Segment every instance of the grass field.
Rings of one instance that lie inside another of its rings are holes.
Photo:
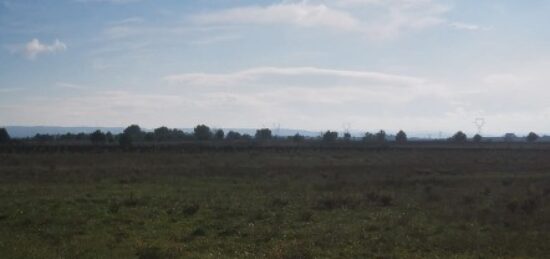
[[[262,152],[209,152],[197,153],[155,152],[135,153],[111,152],[102,153],[0,154],[0,257],[7,258],[549,258],[550,251],[550,150],[406,150]]]

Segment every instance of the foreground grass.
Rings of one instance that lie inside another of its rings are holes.
[[[0,154],[0,253],[3,258],[431,258],[543,258],[550,255],[550,166],[546,152],[536,151],[448,151],[295,152],[291,153],[255,152],[186,154],[166,153]]]

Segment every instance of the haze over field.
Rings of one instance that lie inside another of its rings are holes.
[[[133,123],[149,128],[161,126],[187,128],[203,123],[216,127],[237,128],[283,127],[316,131],[330,129],[342,130],[342,124],[350,125],[352,130],[427,131],[438,132],[477,131],[473,122],[478,116],[487,119],[484,133],[498,135],[508,132],[524,133],[534,131],[544,134],[550,132],[549,77],[550,61],[548,18],[550,1],[505,1],[441,0],[237,1],[115,0],[65,0],[55,1],[1,0],[0,5],[0,125],[39,125],[124,127]]]

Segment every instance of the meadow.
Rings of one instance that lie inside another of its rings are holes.
[[[0,254],[3,258],[548,258],[550,252],[550,149],[444,149],[374,150],[309,150],[169,152],[54,152],[0,153]]]

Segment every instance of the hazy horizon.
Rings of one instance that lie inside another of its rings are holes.
[[[521,2],[515,1],[404,0],[274,1],[78,0],[44,1],[18,0],[1,0],[0,6],[0,126],[17,125],[99,126],[122,127],[135,123],[145,128],[168,127],[190,127],[203,123],[213,127],[234,128],[271,128],[278,124],[282,128],[312,130],[341,130],[346,127],[359,131],[382,129],[393,131],[400,129],[410,132],[478,132],[473,120],[481,117],[487,121],[482,131],[488,135],[500,135],[507,132],[522,134],[533,131],[542,135],[550,132],[549,76],[550,62],[550,34],[547,29],[550,1]]]

